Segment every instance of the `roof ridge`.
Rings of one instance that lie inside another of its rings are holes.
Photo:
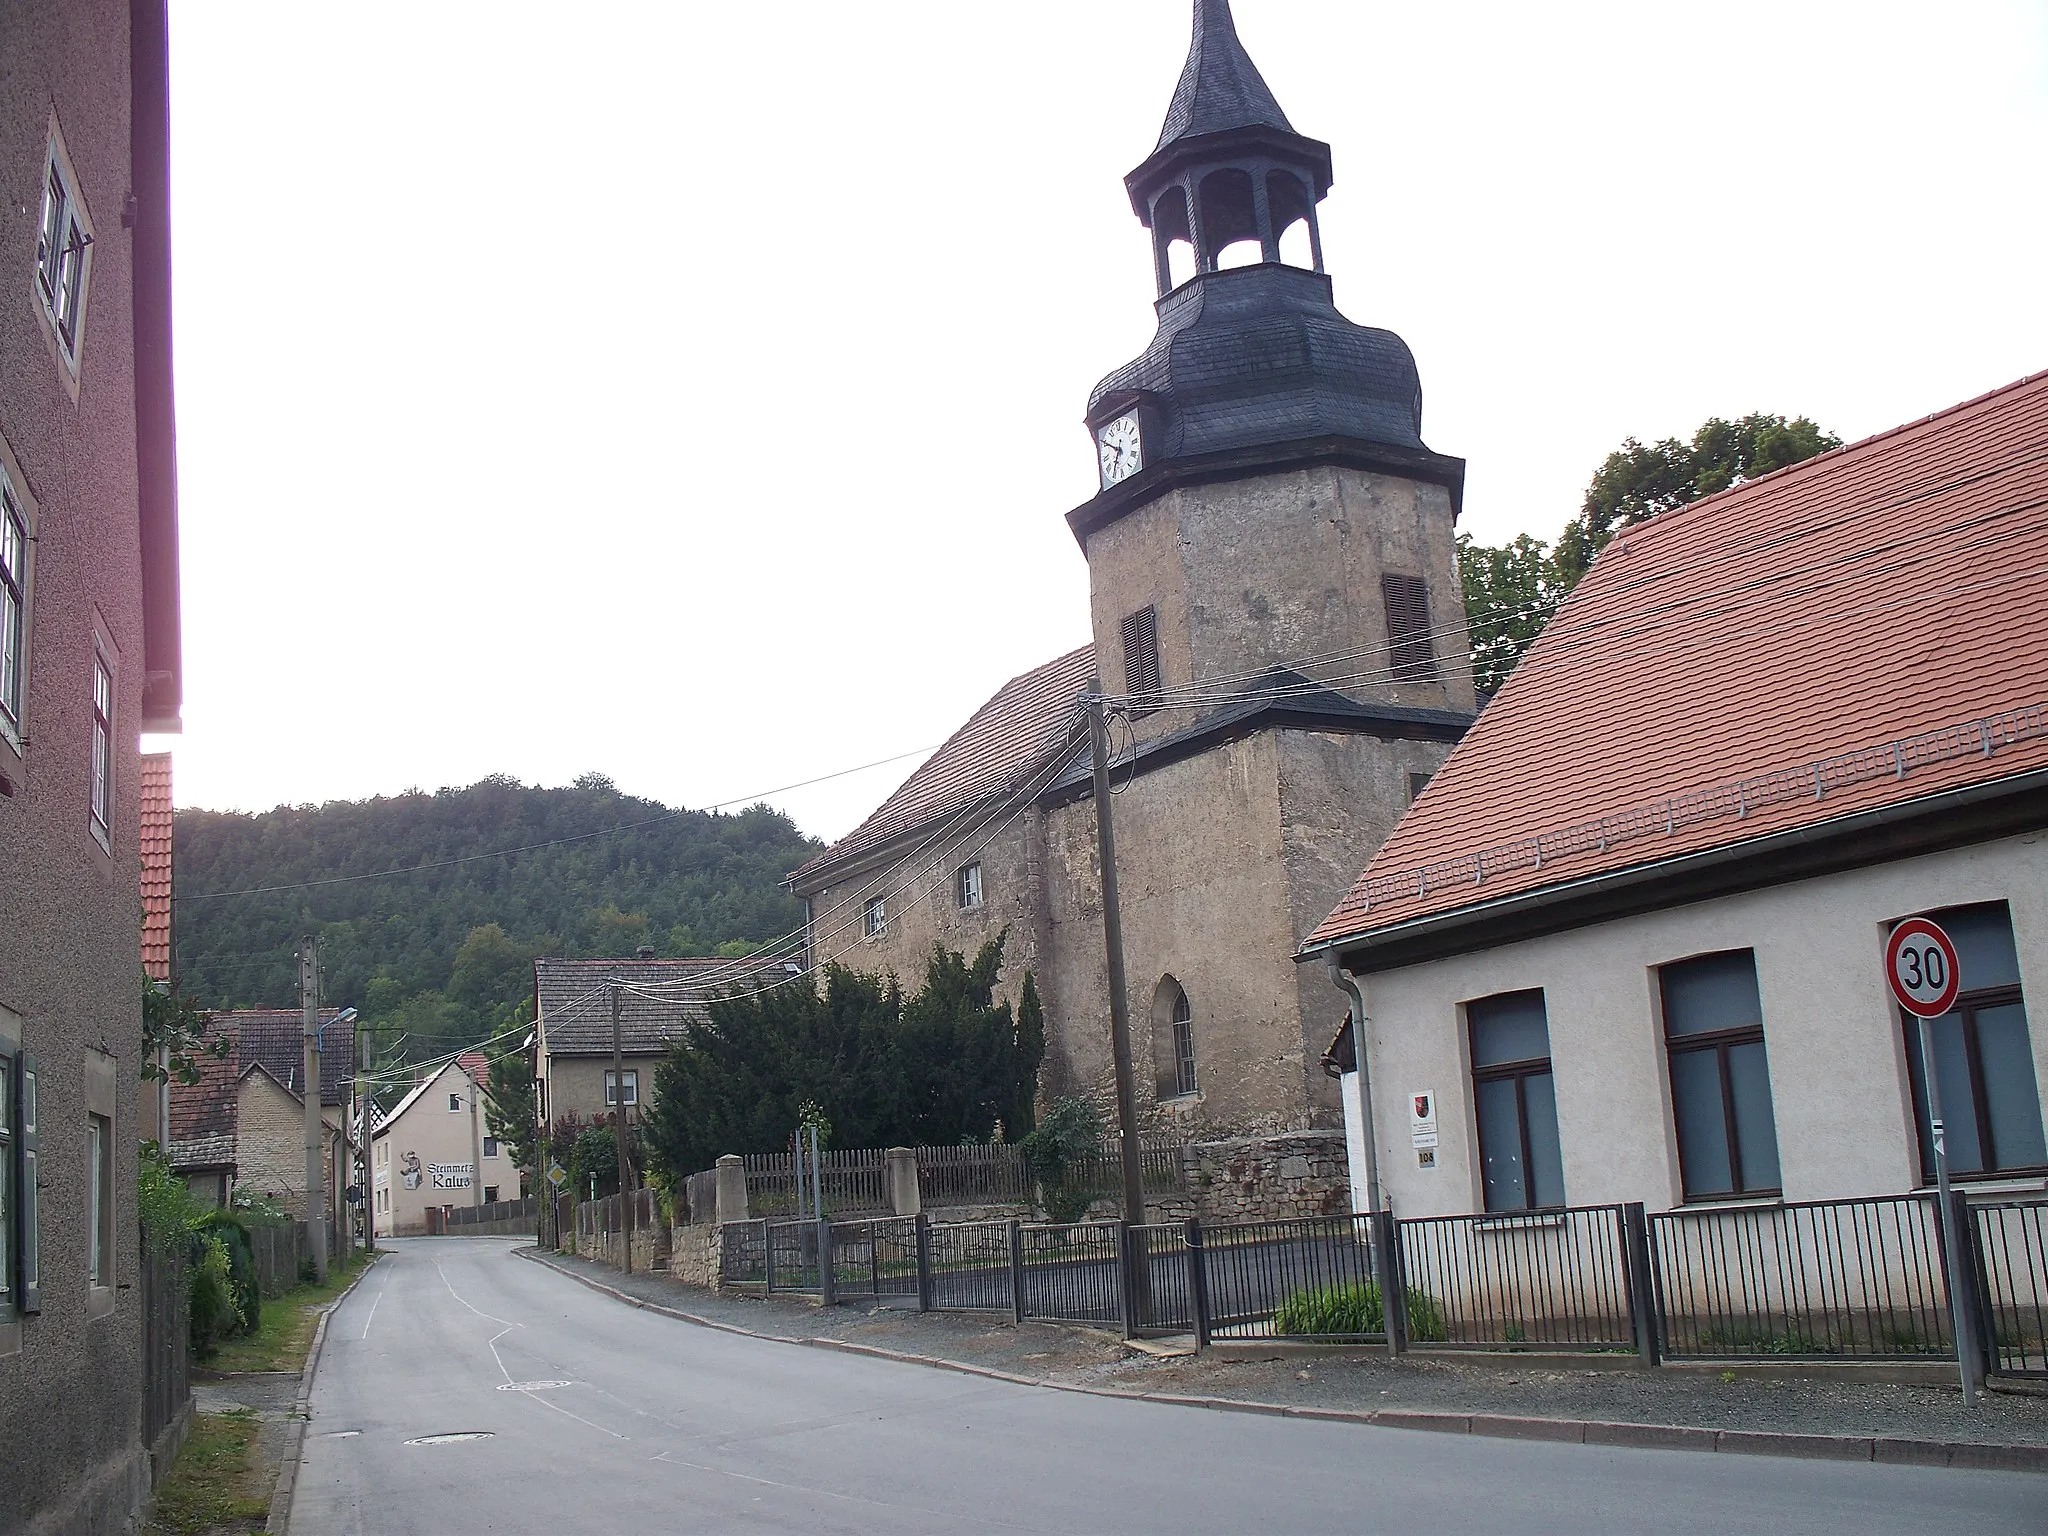
[[[1615,531],[1612,543],[1650,536],[1653,532],[1702,508],[1717,504],[1760,486],[1768,486],[1868,450],[1886,440],[1929,427],[1946,418],[1958,416],[2048,378],[2048,368],[2027,375],[1950,406],[1898,424],[1799,461],[1737,483]]]

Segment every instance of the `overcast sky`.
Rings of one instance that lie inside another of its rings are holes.
[[[1120,181],[1151,149],[1188,44],[1188,0],[726,4],[173,3],[172,87],[187,733],[171,743],[179,804],[250,809],[467,783],[493,771],[553,785],[592,769],[670,805],[717,802],[937,743],[1004,680],[1088,639],[1085,565],[1062,519],[1096,484],[1081,412],[1093,382],[1143,349],[1154,328],[1148,247]],[[1296,127],[1335,147],[1324,249],[1346,315],[1403,334],[1421,366],[1429,446],[1470,461],[1463,527],[1484,541],[1559,529],[1599,460],[1625,436],[1687,435],[1708,414],[1806,413],[1847,439],[1871,434],[2048,366],[2048,8],[2038,4],[1413,5],[1361,0],[1236,0],[1240,34]],[[821,837],[844,833],[914,767],[914,759],[774,799]]]

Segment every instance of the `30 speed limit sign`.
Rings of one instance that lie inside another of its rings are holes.
[[[1939,926],[1925,918],[1911,918],[1897,925],[1885,947],[1888,983],[1902,1008],[1921,1018],[1937,1018],[1950,1012],[1960,989],[1960,964],[1954,944]]]

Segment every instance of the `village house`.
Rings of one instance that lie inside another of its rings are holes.
[[[1358,1156],[1370,1147],[1384,1195],[1404,1217],[1641,1201],[1650,1207],[1832,1200],[1926,1189],[1935,1174],[1918,1030],[1889,996],[1884,946],[1900,920],[1925,915],[1945,927],[1960,953],[1960,996],[1932,1032],[1951,1174],[1972,1192],[2040,1190],[2048,1176],[2041,1084],[2048,1081],[2048,1035],[2028,1014],[2048,992],[2048,453],[2048,374],[2044,374],[1626,529],[1609,545],[1351,892],[1308,939],[1303,976],[1336,973],[1365,1024],[1355,1104]]]
[[[50,1534],[123,1530],[149,1488],[152,1452],[167,1451],[182,1421],[145,1406],[144,1289],[136,1195],[140,1053],[140,734],[178,730],[181,684],[169,226],[167,40],[163,0],[82,0],[63,6],[0,0],[0,375],[0,1338],[0,1481],[7,1524]]]
[[[1156,147],[1124,184],[1155,254],[1157,335],[1144,353],[1097,384],[1085,409],[1100,490],[1066,517],[1090,570],[1092,642],[1006,684],[857,829],[790,877],[808,907],[810,958],[919,982],[934,943],[966,951],[1006,931],[1005,994],[1034,973],[1048,1021],[1044,1092],[1113,1101],[1113,1065],[1096,823],[1079,699],[1102,690],[1114,700],[1115,835],[1136,1074],[1145,1128],[1211,1137],[1335,1127],[1340,1099],[1318,1062],[1343,1009],[1324,978],[1294,966],[1293,951],[1339,899],[1477,713],[1454,540],[1465,465],[1424,444],[1419,372],[1403,340],[1340,315],[1324,265],[1318,207],[1332,185],[1331,148],[1294,130],[1237,37],[1226,0],[1199,0],[1191,48]]]
[[[523,1199],[523,1176],[488,1128],[488,1059],[479,1052],[466,1052],[422,1081],[386,1115],[377,1116],[371,1138],[370,1198],[377,1237],[416,1235],[429,1231],[427,1211]]]
[[[168,1087],[170,1137],[165,1146],[167,1161],[196,1197],[209,1204],[226,1204],[237,1189],[275,1200],[294,1221],[305,1221],[307,1207],[302,1013],[296,1010],[241,1010],[213,1012],[206,1039],[227,1041],[225,1058],[202,1051],[195,1060],[200,1080],[190,1085],[176,1080]],[[319,1047],[321,1119],[327,1133],[321,1218],[334,1221],[336,1192],[347,1187],[342,1128],[345,1108],[353,1092],[354,1022],[337,1022],[339,1010],[321,1009]]]
[[[567,1120],[600,1122],[622,1101],[630,1123],[639,1120],[641,1106],[652,1093],[654,1072],[668,1049],[680,1040],[688,1023],[705,1017],[707,1000],[734,987],[754,987],[762,976],[784,974],[781,961],[708,958],[658,958],[644,946],[634,959],[537,959],[534,963],[534,1064],[537,1120],[544,1126]],[[613,1071],[612,983],[618,982],[623,1094]]]

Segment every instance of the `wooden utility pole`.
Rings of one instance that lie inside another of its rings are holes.
[[[1109,767],[1109,750],[1103,697],[1094,694],[1087,701],[1093,775],[1113,1050],[1126,1222],[1142,1224],[1145,1218],[1122,931],[1116,869]]]
[[[319,1282],[325,1284],[328,1271],[326,1222],[324,1218],[324,1138],[320,1110],[317,955],[312,935],[304,936],[300,953],[301,977],[304,1115],[307,1186],[305,1212],[309,1248]]]
[[[479,1106],[479,1086],[471,1076],[470,1103],[473,1148],[472,1177],[473,1208],[483,1204],[483,1191],[481,1183],[482,1141]]]
[[[610,979],[613,1078],[612,1095],[618,1170],[619,1223],[622,1247],[621,1270],[631,1274],[632,1215],[628,1196],[628,1175],[630,1164],[625,1118],[624,1083],[621,1031],[623,992],[618,976]]]
[[[367,1090],[366,1077],[368,1049],[367,1030],[359,1025],[353,1038],[355,1046],[356,1098],[361,1114],[360,1146],[361,1186],[365,1211],[365,1252],[375,1252],[375,1224],[377,1218],[372,1117],[375,1106]]]

